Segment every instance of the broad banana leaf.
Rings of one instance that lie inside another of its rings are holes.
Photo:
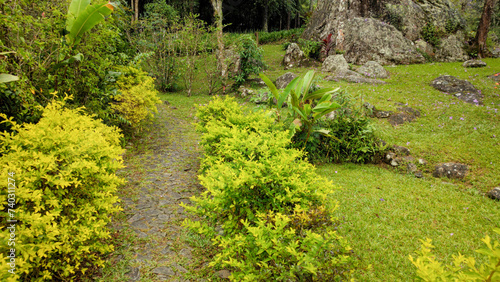
[[[299,77],[297,77],[291,81],[284,90],[279,98],[277,102],[279,106],[280,109],[287,98],[292,90],[294,88],[298,81]]]
[[[69,7],[68,12],[66,24],[66,29],[68,32],[71,31],[73,25],[75,20],[90,4],[90,0],[72,0]]]
[[[112,4],[108,3],[108,4],[93,5],[89,5],[81,14],[79,14],[74,23],[69,34],[68,34],[70,41],[73,45],[77,44],[81,39],[84,33],[89,30],[103,20],[112,13],[114,8]]]
[[[19,78],[20,77],[9,74],[1,73],[0,76],[0,83],[5,83],[19,80]]]
[[[304,122],[307,122],[308,120],[307,115],[305,115],[305,113],[300,109],[296,107],[293,107],[294,110],[302,117]]]
[[[332,102],[332,104],[329,108],[325,108],[325,109],[319,112],[316,112],[313,116],[314,119],[316,120],[325,115],[341,107],[340,105],[334,102]]]
[[[303,82],[301,86],[300,96],[302,97],[301,101],[307,101],[304,98],[308,93],[313,81],[316,74],[314,70],[310,70],[304,75]]]
[[[291,90],[291,101],[292,107],[298,108],[299,106],[299,102],[297,93],[293,90]]]
[[[279,93],[276,87],[267,76],[263,73],[259,73],[259,75],[261,78],[266,84],[275,98],[278,100],[280,97],[279,98]]]
[[[319,99],[319,98],[323,97],[323,95],[337,92],[340,88],[332,89],[334,88],[323,88],[311,93],[306,93],[304,96],[304,101],[311,100]]]

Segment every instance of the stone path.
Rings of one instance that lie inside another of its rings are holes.
[[[199,156],[198,141],[191,122],[176,118],[176,109],[162,104],[158,109],[159,113],[154,123],[147,132],[124,157],[126,167],[120,171],[119,175],[127,179],[128,183],[119,192],[125,217],[120,220],[114,220],[113,227],[116,232],[119,242],[119,236],[133,238],[124,240],[125,246],[120,246],[122,255],[114,258],[116,264],[126,264],[121,268],[126,281],[200,281],[191,272],[203,263],[194,252],[187,242],[188,232],[182,228],[182,222],[187,216],[179,205],[181,202],[188,203],[191,196],[200,192],[201,187],[198,183],[196,173],[199,167]]]

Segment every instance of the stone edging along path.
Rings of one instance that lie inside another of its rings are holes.
[[[124,157],[125,168],[118,173],[122,177],[126,178],[128,183],[119,189],[119,195],[123,209],[122,214],[112,221],[115,234],[115,242],[125,244],[120,246],[115,246],[115,252],[108,261],[112,269],[117,265],[123,265],[111,270],[110,276],[128,281],[202,281],[196,273],[206,265],[201,255],[194,254],[195,250],[186,242],[187,232],[182,226],[182,221],[190,215],[185,214],[183,208],[178,205],[182,202],[188,203],[191,196],[200,193],[201,187],[198,183],[197,174],[201,153],[198,147],[198,141],[191,121],[183,120],[176,115],[176,108],[161,104],[153,124],[148,127],[148,132],[135,142],[134,149],[129,149]],[[121,241],[120,237],[127,238]]]

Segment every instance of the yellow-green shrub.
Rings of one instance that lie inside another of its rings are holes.
[[[243,220],[244,230],[239,234],[220,239],[221,252],[217,255],[211,265],[216,266],[237,268],[239,270],[232,273],[231,280],[240,281],[340,281],[350,276],[353,260],[347,240],[338,235],[333,229],[333,223],[328,216],[320,221],[327,226],[297,226],[297,220],[305,211],[296,211],[291,216],[278,213],[259,214],[258,219],[255,224]],[[304,218],[304,222],[311,222],[311,218]]]
[[[482,240],[487,247],[475,251],[481,254],[485,255],[489,258],[484,264],[477,266],[474,258],[461,255],[453,255],[453,264],[445,266],[438,262],[431,253],[431,249],[435,247],[431,243],[432,239],[420,240],[422,244],[420,252],[416,252],[419,256],[415,259],[410,255],[409,258],[414,266],[418,268],[416,272],[418,278],[423,281],[485,281],[487,282],[500,281],[500,242],[496,241],[492,244],[490,236],[486,235]],[[500,228],[494,228],[494,232],[500,235]]]
[[[288,281],[305,280],[331,281],[349,276],[353,261],[349,247],[344,239],[335,232],[333,213],[338,203],[330,198],[336,188],[332,182],[317,175],[314,166],[303,159],[305,155],[300,151],[288,148],[291,141],[288,132],[279,130],[280,126],[262,112],[244,113],[239,105],[231,98],[222,99],[216,98],[206,106],[199,108],[197,115],[199,119],[198,130],[204,133],[201,142],[205,150],[205,158],[202,160],[200,182],[207,189],[199,196],[190,198],[195,206],[183,205],[187,210],[197,214],[205,220],[194,222],[186,219],[185,224],[199,233],[212,238],[215,244],[220,246],[221,252],[217,254],[212,265],[219,267],[234,267],[232,279],[239,281]],[[216,228],[222,226],[224,232],[222,236],[216,235]]]
[[[144,72],[133,67],[130,66],[126,67],[121,67],[119,70],[123,73],[117,80],[117,84],[120,90],[121,94],[115,96],[116,103],[112,104],[112,109],[118,114],[128,121],[128,126],[134,130],[141,130],[143,125],[152,119],[155,113],[158,113],[156,105],[161,102],[154,87],[154,79],[150,77]]]
[[[0,153],[1,189],[0,198],[2,226],[0,233],[0,259],[0,276],[2,281],[19,281],[70,280],[90,267],[103,264],[101,255],[113,250],[113,246],[103,241],[110,236],[106,227],[110,220],[110,215],[119,210],[118,206],[114,205],[118,200],[116,190],[124,181],[115,175],[116,170],[123,168],[121,155],[125,151],[119,146],[121,135],[118,129],[106,126],[99,121],[83,113],[82,109],[65,109],[63,102],[52,102],[43,111],[43,116],[37,124],[13,124],[14,133],[0,133]],[[8,205],[8,172],[13,172],[16,186],[14,207]],[[15,228],[15,246],[9,246],[5,243],[10,237],[7,227],[7,219],[16,219]],[[10,266],[6,264],[10,248],[15,248],[15,274],[8,273]],[[15,209],[14,218],[9,217],[8,209]]]

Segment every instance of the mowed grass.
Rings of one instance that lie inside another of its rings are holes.
[[[424,158],[429,164],[420,167],[424,172],[424,179],[419,179],[405,173],[405,169],[395,169],[382,165],[331,164],[318,166],[318,173],[329,178],[342,189],[336,193],[335,198],[340,204],[337,214],[342,223],[339,233],[349,239],[356,254],[360,257],[363,267],[373,265],[371,269],[358,271],[355,277],[360,281],[413,281],[416,271],[407,256],[420,249],[420,239],[431,238],[436,247],[434,254],[447,265],[452,262],[452,256],[460,253],[482,259],[474,250],[482,247],[481,239],[487,234],[494,239],[500,240],[491,229],[500,226],[500,202],[485,198],[484,193],[495,187],[500,186],[499,147],[500,127],[500,86],[486,76],[500,72],[500,59],[485,59],[487,67],[474,69],[462,67],[460,62],[452,63],[437,63],[417,65],[385,66],[391,75],[386,84],[377,86],[344,82],[328,82],[321,79],[328,73],[320,73],[317,83],[321,86],[340,87],[357,99],[359,107],[365,102],[369,102],[381,110],[397,111],[395,103],[402,103],[421,112],[421,117],[413,122],[395,128],[383,119],[373,119],[378,136],[389,144],[408,147],[415,158]],[[469,81],[482,91],[484,97],[482,106],[467,104],[456,98],[438,91],[430,86],[431,81],[441,75],[452,75]],[[444,162],[459,162],[469,165],[469,171],[464,180],[437,179],[431,175],[436,165]],[[286,72],[279,64],[283,58],[284,52],[281,45],[264,45],[264,59],[269,66],[265,73],[273,80]],[[296,68],[289,71],[299,74],[306,72],[309,68]]]

